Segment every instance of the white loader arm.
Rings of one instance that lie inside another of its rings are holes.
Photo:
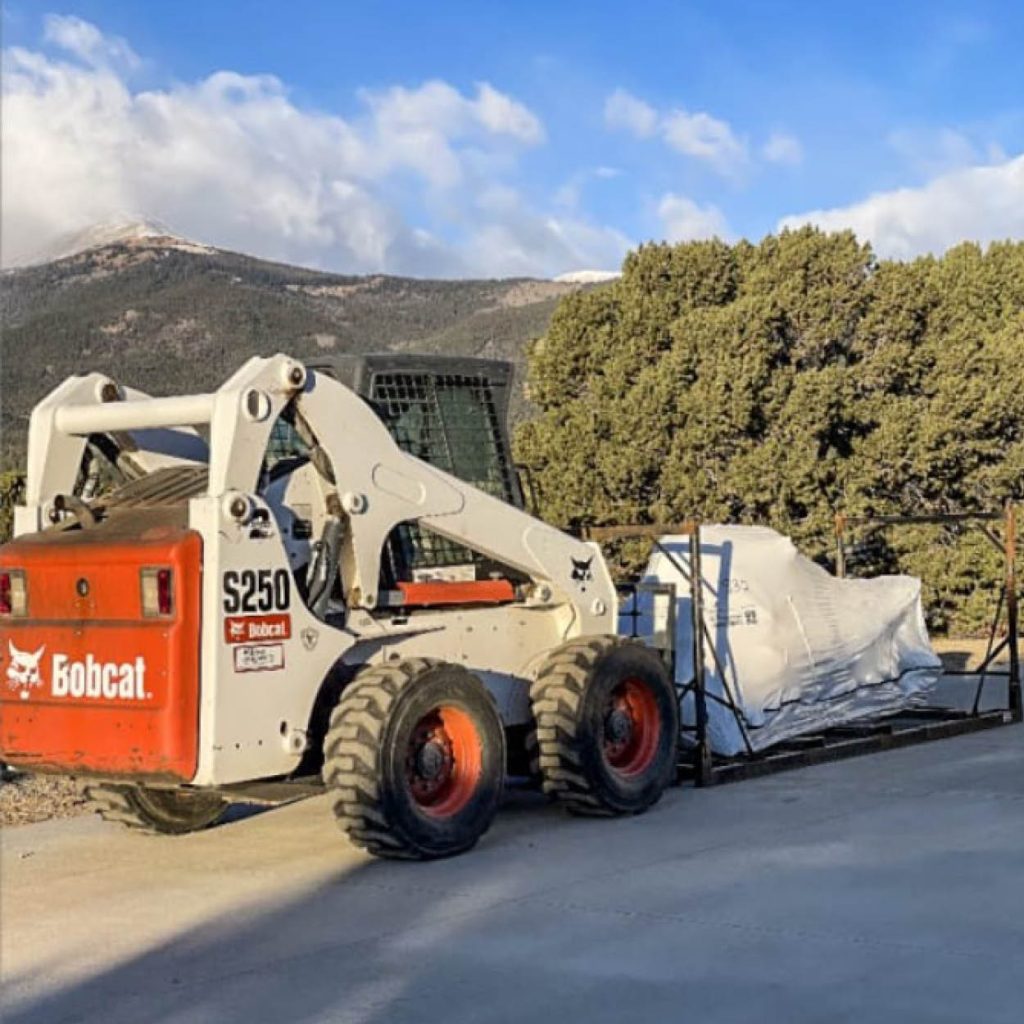
[[[614,633],[617,614],[616,592],[599,547],[568,536],[514,507],[402,451],[366,401],[331,376],[306,371],[299,361],[280,354],[268,358],[252,357],[214,393],[155,398],[119,386],[100,374],[69,378],[34,408],[30,430],[27,502],[16,510],[16,533],[38,530],[55,495],[72,490],[89,434],[133,435],[162,443],[149,445],[149,470],[170,463],[207,461],[206,448],[192,427],[209,426],[208,492],[245,518],[249,495],[257,491],[268,440],[278,415],[291,405],[322,451],[314,454],[314,466],[335,478],[324,483],[328,507],[345,522],[341,564],[348,605],[368,609],[377,607],[381,554],[388,535],[400,523],[412,521],[523,573],[534,582],[527,604],[540,606],[569,605],[575,613],[574,633]]]
[[[72,493],[81,468],[91,424],[86,423],[81,430],[75,429],[74,416],[96,409],[116,417],[118,410],[158,407],[159,403],[143,392],[116,384],[102,373],[68,377],[33,408],[29,428],[25,512],[15,534],[35,531],[45,524],[40,515],[56,495]],[[118,440],[118,446],[137,473],[150,473],[165,467],[208,462],[209,451],[205,442],[183,417],[171,428],[161,422],[154,427],[141,417],[127,426],[112,419],[103,428]]]
[[[166,466],[209,463],[209,494],[217,495],[255,490],[270,430],[278,413],[306,379],[302,365],[280,354],[269,359],[253,357],[214,393],[155,398],[118,384],[100,373],[69,377],[34,407],[30,420],[26,503],[16,509],[15,535],[44,528],[55,496],[72,493],[90,434],[105,434],[120,441],[119,448],[129,448],[137,470],[145,474]],[[194,427],[209,426],[211,441],[209,449]]]
[[[616,592],[599,547],[572,537],[401,450],[385,426],[362,398],[334,379],[310,372],[304,389],[295,399],[295,409],[333,466],[338,498],[347,518],[342,563],[350,602],[369,609],[376,605],[381,553],[388,534],[402,522],[415,521],[428,529],[522,572],[535,582],[531,602],[544,605],[570,603],[575,609],[580,633],[614,633],[617,610]]]

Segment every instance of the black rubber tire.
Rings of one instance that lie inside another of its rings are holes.
[[[678,697],[663,661],[655,651],[636,642],[612,636],[595,636],[573,640],[552,651],[531,687],[531,702],[537,727],[536,733],[543,789],[573,813],[588,816],[610,816],[642,813],[655,803],[676,776],[679,727]],[[633,775],[625,775],[610,764],[604,752],[605,710],[611,693],[620,682],[632,678],[647,686],[656,704],[660,725],[652,762],[645,770]]]
[[[139,831],[157,834],[184,834],[201,830],[216,823],[228,806],[228,801],[215,794],[176,789],[153,789],[134,784],[119,784],[104,782],[85,781],[79,786],[89,806],[105,820]]]
[[[469,850],[489,828],[500,802],[505,776],[506,751],[504,730],[494,700],[478,678],[461,666],[427,659],[412,659],[362,670],[345,689],[333,713],[324,744],[323,782],[335,795],[334,812],[339,825],[351,841],[380,858],[431,859],[455,855]],[[480,775],[466,806],[444,818],[426,812],[415,801],[406,778],[406,757],[416,724],[435,708],[453,705],[468,716],[480,745]]]

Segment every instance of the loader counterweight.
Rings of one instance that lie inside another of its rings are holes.
[[[190,781],[197,767],[201,545],[199,534],[181,527],[153,525],[139,537],[113,539],[107,529],[31,535],[0,548],[0,572],[14,570],[22,573],[26,595],[25,614],[0,616],[0,642],[5,670],[0,682],[0,746],[8,763],[35,771],[108,775],[164,781]]]

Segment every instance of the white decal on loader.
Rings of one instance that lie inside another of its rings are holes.
[[[63,654],[54,654],[52,662],[51,695],[55,697],[81,697],[115,699],[145,700],[150,696],[145,689],[145,660],[140,656],[135,658],[133,662],[100,662],[89,653],[84,661],[73,661]]]
[[[280,670],[285,667],[284,648],[283,644],[263,644],[259,645],[241,646],[233,648],[235,672],[259,672]]]
[[[8,685],[14,689],[20,689],[20,695],[22,699],[27,699],[29,695],[29,688],[43,685],[38,665],[45,650],[45,645],[41,646],[34,652],[27,652],[19,649],[8,639],[8,647],[11,658],[11,662],[7,669],[7,675]]]
[[[100,699],[145,700],[151,696],[145,689],[146,661],[140,656],[131,661],[121,662],[102,662],[89,653],[83,661],[76,661],[63,654],[56,653],[51,658],[50,697],[83,697]],[[8,685],[13,689],[20,689],[20,697],[28,700],[30,688],[43,686],[44,682],[40,667],[45,644],[33,652],[21,651],[9,639],[8,644],[11,660],[7,668]]]

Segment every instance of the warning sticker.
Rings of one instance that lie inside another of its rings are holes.
[[[283,669],[285,664],[284,657],[284,648],[282,644],[263,644],[259,645],[237,646],[234,650],[234,666],[236,672],[273,671]]]

